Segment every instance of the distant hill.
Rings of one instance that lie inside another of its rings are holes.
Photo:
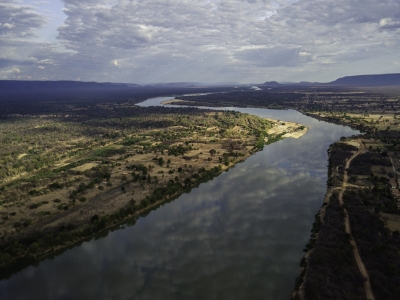
[[[387,85],[385,86],[394,85],[400,85],[400,73],[393,74],[386,74],[368,75],[348,76],[340,78],[328,84],[332,85],[347,85],[370,86],[378,86]]]
[[[149,84],[146,86],[163,87],[169,88],[172,87],[172,88],[179,87],[199,87],[218,86],[231,86],[240,84],[241,83],[233,82],[224,82],[210,83],[190,82],[173,82],[169,83],[161,83]]]
[[[148,86],[165,87],[187,87],[196,86],[200,86],[203,84],[196,82],[174,82],[170,83],[164,83],[148,84]]]
[[[274,81],[266,81],[268,82],[264,82],[264,83],[260,85],[265,86],[269,86],[273,87],[280,86],[280,84],[278,82]]]

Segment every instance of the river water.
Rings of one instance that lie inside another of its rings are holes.
[[[15,274],[9,279],[0,281],[0,299],[208,299],[289,299],[297,276],[300,270],[299,263],[303,255],[302,249],[307,244],[314,217],[321,206],[326,189],[328,157],[327,152],[329,145],[342,137],[359,133],[347,127],[331,124],[308,117],[292,110],[273,110],[249,108],[226,108],[260,116],[301,123],[311,127],[307,134],[298,139],[286,139],[270,145],[210,182],[204,183],[191,191],[135,220],[128,221],[122,228],[115,228],[60,254],[46,259]],[[142,106],[155,105],[168,98],[156,98],[143,102]]]

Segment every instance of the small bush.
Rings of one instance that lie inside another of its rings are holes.
[[[99,220],[99,216],[98,215],[94,215],[93,217],[92,215],[91,222],[92,223],[94,223]]]
[[[39,203],[36,203],[29,205],[30,210],[31,209],[35,209],[39,207],[40,207],[41,204]]]

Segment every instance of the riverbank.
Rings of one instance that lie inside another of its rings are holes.
[[[292,295],[292,299],[325,298],[333,294],[340,298],[351,295],[364,299],[380,299],[388,296],[394,299],[399,296],[397,285],[390,274],[390,268],[400,268],[400,257],[397,252],[400,241],[398,232],[400,199],[394,176],[391,172],[393,168],[393,162],[390,156],[371,147],[365,147],[372,141],[368,139],[360,139],[358,149],[354,147],[354,141],[350,139],[345,139],[332,145],[329,150],[329,167],[328,190],[323,206],[316,216],[309,244],[304,249],[305,255],[301,262],[302,269],[300,275],[296,281],[296,287]],[[330,280],[328,286],[322,274],[329,276]]]
[[[283,138],[293,138],[297,139],[305,135],[310,128],[298,123],[285,120],[280,120],[269,118],[263,118],[271,123],[273,127],[267,130],[267,134],[274,135],[282,135]],[[187,101],[183,100],[175,99],[167,100],[160,102],[161,105],[185,105]],[[217,109],[223,107],[219,106],[212,106]],[[193,105],[199,105],[196,103],[190,103]],[[252,107],[250,106],[244,106],[247,107]]]
[[[307,131],[299,124],[291,129],[289,125],[275,125],[272,121],[253,116],[232,112],[217,112],[191,111],[186,117],[184,109],[168,109],[168,115],[153,115],[155,111],[160,108],[141,109],[140,120],[144,119],[149,124],[157,124],[161,119],[174,120],[173,126],[158,129],[145,126],[140,131],[106,143],[102,146],[89,148],[70,160],[63,160],[63,164],[56,163],[53,167],[38,171],[31,177],[27,176],[4,185],[0,193],[4,200],[0,210],[2,216],[0,264],[5,275],[12,265],[18,265],[23,261],[33,261],[86,239],[101,231],[125,220],[139,215],[189,190],[202,182],[209,180],[260,150],[265,143],[261,136],[269,136],[269,142],[282,139],[281,129],[304,135]],[[10,195],[17,193],[22,201],[10,202]],[[146,116],[149,109],[153,114]],[[26,154],[18,157],[29,158]],[[176,111],[179,115],[170,115]]]
[[[288,98],[280,102],[281,107],[294,109],[306,115],[322,121],[350,127],[366,133],[363,140],[367,151],[357,156],[348,168],[343,160],[351,155],[352,150],[348,151],[343,149],[334,151],[337,155],[336,167],[328,169],[328,191],[322,208],[316,216],[311,237],[305,249],[306,254],[301,263],[302,267],[301,275],[296,283],[296,289],[300,289],[300,293],[292,295],[297,299],[332,298],[344,298],[361,299],[378,297],[377,299],[396,299],[400,296],[396,282],[396,276],[390,276],[394,269],[399,270],[400,259],[398,255],[399,243],[398,225],[399,205],[399,191],[397,179],[400,126],[398,111],[398,99],[379,95],[353,95],[349,93],[334,93],[330,95],[313,91],[293,101]],[[263,97],[258,94],[238,95],[232,93],[220,97],[216,96],[194,97],[185,99],[193,105],[214,106],[221,102],[226,106],[246,106],[250,103],[265,103],[265,108],[274,108],[278,104],[269,93]],[[354,146],[354,136],[348,140],[344,135],[340,140],[345,141],[348,146]]]

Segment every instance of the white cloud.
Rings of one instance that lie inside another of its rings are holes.
[[[392,18],[388,17],[390,18],[384,18],[380,20],[379,25],[382,29],[396,29],[400,28],[400,21],[396,21],[392,20]]]
[[[0,24],[2,26],[6,28],[11,29],[16,26],[13,24],[7,23],[3,23],[5,24]]]
[[[20,38],[35,37],[35,31],[41,27],[46,23],[46,18],[42,15],[34,11],[32,6],[23,5],[19,5],[11,1],[8,3],[0,3],[0,38],[2,39],[6,38],[9,39]]]
[[[9,73],[14,74],[19,73],[22,71],[18,68],[14,67],[10,69],[7,69],[3,72],[5,73]]]
[[[45,70],[50,75],[73,79],[78,72],[83,80],[102,80],[143,82],[148,81],[216,81],[263,82],[266,74],[277,74],[275,80],[332,80],[343,75],[352,75],[355,70],[366,73],[370,70],[383,73],[397,71],[392,61],[396,61],[400,38],[398,31],[400,24],[400,4],[394,1],[330,0],[301,1],[285,0],[207,0],[149,0],[145,1],[111,0],[63,0],[66,19],[58,29],[58,41],[64,46],[63,50],[54,42],[45,43],[35,40],[35,31],[46,23],[46,17],[30,6],[24,6],[11,2],[5,10],[0,10],[0,35],[3,39],[0,55],[8,53],[5,65],[18,67],[18,63],[24,65],[22,75],[33,76],[40,60],[50,59],[54,62],[52,67]],[[8,44],[17,39],[24,43],[17,54]],[[28,57],[37,58],[37,62],[27,66]],[[16,11],[18,16],[10,21],[11,11]],[[388,60],[387,65],[381,62]]]

